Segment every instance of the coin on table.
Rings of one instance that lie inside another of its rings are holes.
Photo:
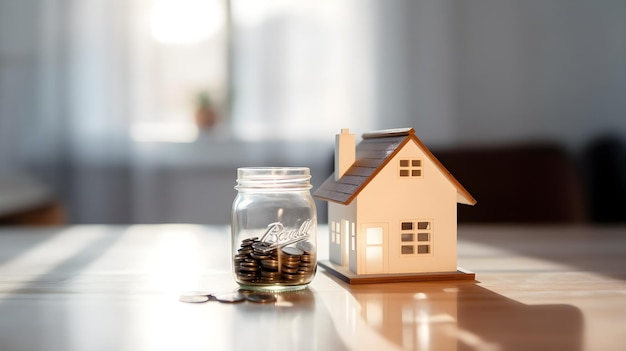
[[[179,300],[180,302],[191,303],[203,303],[209,301],[211,297],[211,295],[196,295],[184,293],[180,295]]]
[[[209,296],[209,297],[213,295],[213,293],[205,290],[193,290],[191,291],[185,291],[180,294],[183,295],[188,295],[186,296],[195,295],[202,295]]]
[[[272,294],[264,293],[251,293],[246,295],[245,296],[245,297],[248,301],[256,303],[267,303],[274,302],[276,301],[276,297]]]
[[[224,303],[235,303],[242,302],[246,299],[244,295],[238,292],[234,292],[232,293],[228,293],[216,295],[215,298],[218,301]]]

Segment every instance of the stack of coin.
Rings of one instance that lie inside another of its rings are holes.
[[[237,276],[241,280],[246,281],[250,281],[255,280],[260,270],[260,266],[259,262],[251,257],[251,254],[255,251],[252,247],[253,244],[259,240],[256,237],[243,240],[237,253],[234,257],[234,269]]]
[[[265,250],[260,250],[256,248],[253,256],[258,258],[260,261],[261,268],[259,280],[263,283],[271,284],[280,282],[280,274],[278,260],[276,253],[277,250],[275,249],[269,251]]]
[[[281,265],[281,276],[285,281],[295,282],[300,281],[300,276],[298,272],[300,265],[301,258],[303,251],[294,247],[286,247],[281,250],[279,258]]]
[[[314,247],[311,242],[300,242],[295,246],[299,249],[303,251],[303,253],[301,256],[299,269],[298,273],[304,277],[308,277],[314,275],[316,271],[316,259]]]
[[[260,242],[256,237],[242,240],[240,247],[234,257],[234,269],[237,280],[244,282],[253,284],[270,285],[286,283],[290,285],[303,283],[311,280],[316,270],[316,262],[313,243],[307,242],[299,242],[296,247],[285,247],[279,250],[269,248],[267,244]]]

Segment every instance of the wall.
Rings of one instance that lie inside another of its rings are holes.
[[[599,134],[610,132],[626,137],[626,39],[626,2],[605,0],[591,2],[580,0],[524,1],[502,1],[484,0],[470,2],[448,1],[402,1],[378,3],[378,91],[377,106],[379,126],[410,125],[415,127],[419,136],[428,144],[491,143],[534,140],[548,138],[577,149]]]
[[[474,4],[462,2],[455,10],[454,17],[456,25],[456,70],[457,124],[459,141],[477,142],[482,140],[499,141],[542,138],[556,140],[574,148],[579,147],[599,134],[611,132],[626,136],[626,23],[626,2],[622,1],[485,1]]]
[[[363,79],[358,96],[368,96],[376,128],[412,126],[427,145],[444,146],[472,143],[505,143],[549,138],[576,151],[600,133],[612,132],[626,139],[626,6],[626,1],[551,0],[547,1],[482,0],[467,2],[448,0],[400,1],[370,1],[362,5],[370,8],[359,15],[373,17],[362,21],[370,40],[343,63],[355,62],[353,76],[373,76],[373,81]],[[171,158],[190,161],[189,165],[178,162],[173,170],[166,159],[144,166],[145,152],[133,153],[136,146],[126,144],[122,134],[131,118],[124,91],[126,84],[123,58],[127,48],[119,25],[102,20],[100,13],[124,17],[124,2],[41,0],[0,0],[0,169],[25,169],[53,186],[69,206],[72,222],[120,223],[142,221],[207,221],[202,208],[206,198],[220,197],[223,202],[231,202],[232,162],[224,164],[220,159],[259,161],[270,152],[277,155],[276,164],[289,164],[308,153],[316,154],[312,167],[320,169],[318,179],[324,178],[334,131],[315,148],[280,146],[273,144],[236,144],[247,147],[206,151],[206,142],[198,142]],[[215,192],[196,192],[208,175],[217,175]],[[88,24],[99,20],[118,29],[87,32]],[[168,207],[158,207],[154,199],[179,194]],[[116,67],[120,70],[111,75],[93,68]],[[102,77],[111,77],[109,85],[98,83]],[[93,43],[102,43],[98,50],[89,51]],[[216,212],[221,221],[226,221],[222,209]],[[332,84],[356,85],[338,80]],[[249,159],[249,152],[262,158]],[[361,133],[358,125],[349,128]],[[83,48],[74,53],[69,47]],[[104,52],[119,55],[103,57]],[[364,53],[372,55],[363,61]]]

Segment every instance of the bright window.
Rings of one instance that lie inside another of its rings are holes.
[[[218,122],[223,122],[228,91],[228,39],[227,22],[228,14],[225,0],[131,0],[128,5],[132,8],[131,32],[129,50],[131,61],[128,80],[131,85],[130,106],[133,118],[130,128],[131,139],[137,142],[193,142],[201,130],[215,127]]]
[[[371,29],[371,8],[358,1],[261,0],[232,0],[232,9],[234,29],[233,54],[233,88],[234,92],[232,113],[233,133],[237,138],[245,140],[265,140],[272,139],[295,140],[331,140],[334,132],[351,125],[365,131],[374,129],[374,103],[373,88],[376,80],[372,37],[367,34]]]
[[[364,131],[375,129],[375,89],[376,85],[374,45],[369,34],[374,29],[372,8],[357,1],[262,0],[133,0],[128,3],[132,10],[130,49],[131,61],[128,80],[132,86],[129,103],[133,118],[130,129],[132,140],[139,142],[193,142],[202,133],[248,141],[267,140],[332,140],[333,131],[353,125]]]

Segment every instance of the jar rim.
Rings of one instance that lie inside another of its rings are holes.
[[[234,189],[253,188],[285,188],[293,190],[298,188],[303,189],[311,189],[310,181],[311,176],[309,167],[241,167],[237,169],[237,185]]]
[[[237,170],[239,179],[243,176],[262,177],[275,177],[280,178],[292,176],[310,175],[310,169],[307,167],[238,167]]]

